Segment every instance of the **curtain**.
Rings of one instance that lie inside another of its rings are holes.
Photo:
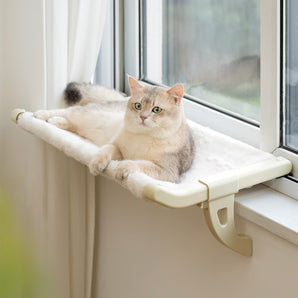
[[[17,0],[5,1],[0,0],[0,66],[0,165],[0,187],[15,204],[18,216],[16,222],[28,242],[33,244],[32,251],[38,260],[48,256],[51,269],[46,274],[49,280],[50,294],[45,290],[40,297],[71,298],[91,298],[95,207],[95,181],[86,168],[35,137],[16,127],[9,118],[10,112],[17,107],[32,111],[45,108],[56,108],[62,105],[62,94],[68,80],[89,81],[95,68],[105,19],[106,0],[31,0],[21,1]],[[53,279],[58,280],[59,287],[54,289]]]
[[[47,221],[46,226],[48,257],[52,265],[59,284],[58,291],[58,297],[65,298],[91,298],[92,273],[95,219],[95,184],[94,177],[89,174],[88,169],[49,146],[45,145],[45,175],[46,195],[44,196]],[[71,81],[90,81],[95,68],[104,26],[106,1],[102,0],[53,0],[44,2],[44,68],[45,104],[46,108],[56,108],[62,106],[63,102],[61,97],[66,84]]]

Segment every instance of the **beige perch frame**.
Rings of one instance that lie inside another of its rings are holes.
[[[159,204],[172,208],[182,208],[197,205],[202,208],[209,228],[213,235],[223,244],[233,250],[245,256],[252,256],[253,250],[252,243],[252,239],[247,236],[239,235],[236,231],[234,221],[234,201],[235,195],[239,190],[283,176],[291,172],[292,166],[291,162],[281,156],[276,158],[259,162],[255,164],[237,169],[229,170],[198,180],[197,184],[182,185],[175,188],[168,188],[156,183],[149,183],[144,187],[143,196]],[[35,135],[87,166],[92,156],[97,152],[98,147],[93,144],[69,132],[59,129],[52,125],[29,116],[21,122],[22,115],[33,114],[21,109],[14,109],[11,114],[12,120],[24,129]],[[64,134],[68,136],[64,141],[69,143],[62,148],[57,145],[55,134],[59,135]],[[47,138],[40,128],[41,125],[45,129],[52,130],[54,137]],[[88,148],[89,155],[82,154],[82,148]],[[77,148],[74,153],[64,149],[65,147],[70,148]],[[36,125],[32,125],[32,121],[36,121]],[[70,141],[69,134],[73,135]]]

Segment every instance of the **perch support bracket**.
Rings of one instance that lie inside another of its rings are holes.
[[[204,202],[204,213],[207,224],[210,230],[217,240],[231,249],[243,255],[248,256],[252,256],[252,239],[246,236],[238,234],[235,228],[234,217],[234,203],[235,193],[237,193],[239,189],[238,184],[238,177],[234,175],[228,175],[225,173],[224,175],[220,174],[220,175],[211,176],[199,181],[207,187],[207,202]]]

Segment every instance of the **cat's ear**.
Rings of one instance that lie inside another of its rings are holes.
[[[136,93],[136,92],[142,88],[142,86],[138,81],[133,78],[134,77],[129,76],[128,79],[129,84],[131,91],[132,94]]]
[[[183,97],[184,91],[183,85],[181,84],[177,84],[175,85],[171,88],[168,90],[167,91],[168,94],[174,98],[176,103],[179,104],[180,104],[181,101]]]

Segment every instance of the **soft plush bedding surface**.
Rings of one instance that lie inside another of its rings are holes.
[[[162,181],[158,181],[142,173],[132,173],[125,181],[116,181],[129,190],[137,197],[143,197],[143,191],[146,184],[153,182],[171,188],[176,188],[184,184],[189,184],[198,183],[199,179],[221,172],[246,166],[268,159],[274,159],[274,156],[212,130],[191,121],[188,122],[194,136],[196,148],[196,154],[191,168],[181,176],[180,183],[176,184]],[[88,165],[94,154],[96,154],[99,147],[75,134],[58,128],[44,121],[36,119],[31,112],[25,112],[20,115],[18,119],[18,125],[42,139],[76,160],[83,164]],[[118,161],[112,161],[102,175],[114,180],[115,169]]]

